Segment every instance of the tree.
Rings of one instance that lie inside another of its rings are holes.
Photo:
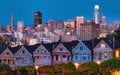
[[[120,28],[118,28],[118,29],[114,31],[113,36],[115,36],[115,37],[120,43]]]
[[[40,67],[39,70],[40,73],[49,74],[53,74],[55,71],[54,66],[50,65],[48,65],[46,66]]]
[[[120,70],[120,59],[112,58],[114,59],[111,59],[107,60],[102,63],[101,62],[100,68],[100,72],[103,73],[112,73],[112,72]]]
[[[0,36],[0,43],[2,43],[4,41],[2,36]]]
[[[26,67],[24,67],[26,71],[27,69],[28,75],[35,75],[35,70],[34,66],[25,66]]]
[[[8,65],[0,63],[0,75],[3,73],[7,74],[5,75],[10,75],[11,73],[11,69]]]
[[[99,72],[99,65],[95,62],[94,62],[90,61],[92,62],[87,62],[80,65],[79,65],[77,70],[80,74],[81,73],[87,72],[88,74],[95,73]]]

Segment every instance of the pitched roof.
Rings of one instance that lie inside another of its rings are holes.
[[[16,47],[12,47],[8,46],[8,47],[13,54],[15,54],[21,47],[21,45],[20,45]]]
[[[0,43],[0,54],[6,49],[8,45],[4,43]]]
[[[25,48],[32,54],[34,53],[32,52],[38,48],[40,44],[36,44],[34,45],[29,45],[31,46],[24,45]]]

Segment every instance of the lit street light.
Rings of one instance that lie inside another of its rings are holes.
[[[39,66],[35,66],[36,74],[36,75],[40,75],[39,74],[38,70]]]

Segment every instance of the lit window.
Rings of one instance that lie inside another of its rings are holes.
[[[107,58],[108,54],[107,52],[104,52],[104,58]]]
[[[101,44],[101,48],[105,48],[105,44]]]
[[[119,56],[119,51],[117,51],[119,50],[115,51],[115,57],[118,58]]]

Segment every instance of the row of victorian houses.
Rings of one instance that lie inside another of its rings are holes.
[[[102,62],[108,59],[113,58],[120,58],[120,45],[117,41],[109,40],[99,40],[95,39],[93,40],[85,41],[81,41],[63,42],[59,41],[57,42],[44,44],[44,43],[34,45],[30,46],[25,46],[25,45],[14,47],[10,47],[7,45],[3,43],[0,44],[0,63],[4,63],[9,65],[9,66],[14,68],[15,67],[25,66],[29,65],[40,66],[49,65],[53,65],[61,63],[65,63],[69,62],[76,63],[76,62],[81,64],[82,63],[92,61],[98,61]]]

